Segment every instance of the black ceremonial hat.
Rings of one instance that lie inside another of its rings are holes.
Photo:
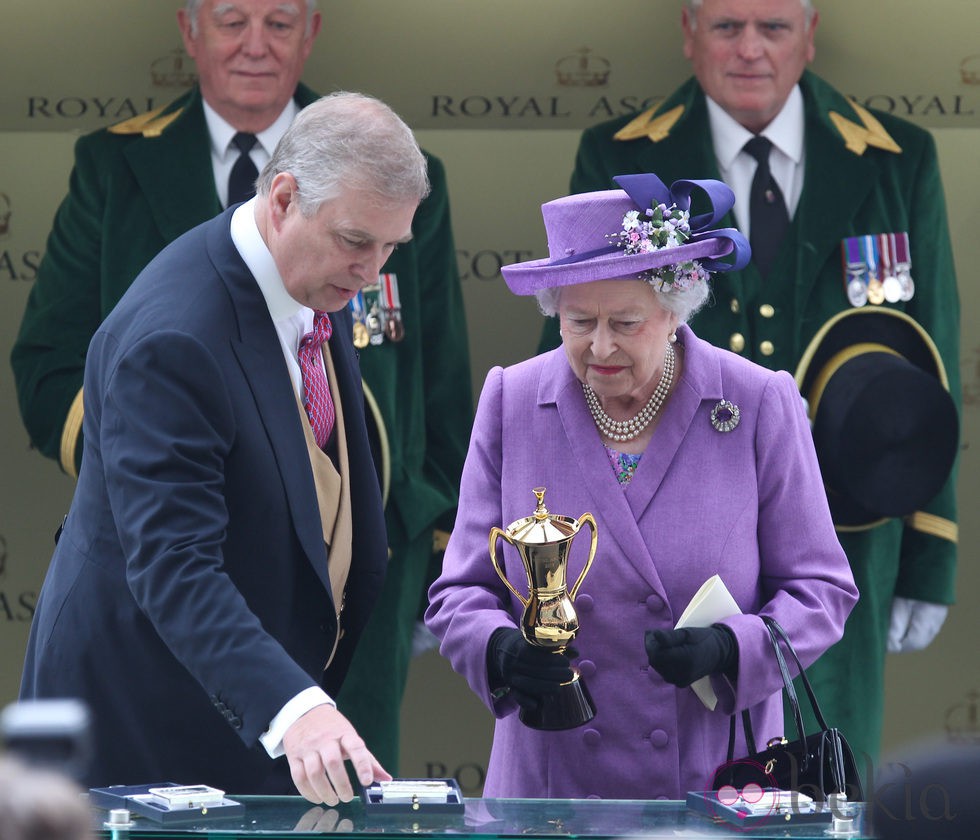
[[[921,508],[937,494],[950,474],[958,447],[959,422],[944,366],[932,339],[916,321],[901,311],[883,307],[846,309],[823,324],[804,353],[794,378],[807,401],[816,449],[835,525],[844,530],[868,528],[885,518],[905,516]]]

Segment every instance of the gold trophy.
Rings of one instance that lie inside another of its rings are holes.
[[[504,583],[525,607],[521,623],[521,631],[526,641],[532,645],[560,653],[572,642],[580,626],[572,603],[594,559],[597,543],[596,523],[591,513],[585,513],[578,519],[550,514],[544,504],[545,487],[532,489],[538,503],[533,515],[513,522],[504,530],[493,526],[489,536],[489,551],[494,568]],[[596,709],[577,669],[573,666],[573,678],[561,685],[557,694],[549,696],[536,711],[520,710],[519,718],[525,725],[538,730],[560,730],[574,728],[592,719]],[[528,596],[523,596],[506,577],[498,563],[495,550],[498,538],[502,538],[517,549],[523,562],[528,582]],[[571,590],[566,588],[566,571],[571,543],[584,523],[591,529],[591,542],[587,562]]]

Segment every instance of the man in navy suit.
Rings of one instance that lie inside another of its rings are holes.
[[[379,486],[365,430],[362,391],[347,302],[373,281],[396,245],[409,239],[414,211],[429,189],[424,158],[407,126],[382,102],[356,94],[334,94],[308,106],[294,121],[258,179],[256,197],[185,233],[151,261],[94,336],[87,358],[84,385],[84,451],[78,485],[40,596],[29,640],[21,691],[22,698],[79,697],[92,708],[96,755],[85,782],[97,786],[167,781],[212,785],[234,793],[296,793],[330,805],[353,798],[345,759],[363,784],[390,778],[333,701],[383,579],[387,547]],[[316,313],[330,312],[332,334],[312,363],[329,384],[335,416],[327,441],[316,439],[297,351]]]

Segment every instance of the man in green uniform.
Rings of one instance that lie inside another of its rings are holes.
[[[571,192],[610,189],[614,175],[654,172],[668,185],[678,178],[723,178],[736,192],[735,218],[727,219],[751,236],[754,260],[743,271],[729,272],[714,284],[714,301],[691,322],[698,335],[770,368],[796,371],[812,338],[829,319],[856,306],[894,307],[915,319],[935,343],[946,369],[950,391],[959,407],[959,306],[943,192],[932,135],[900,119],[866,110],[805,69],[813,57],[817,14],[807,0],[690,0],[682,12],[685,52],[695,74],[660,105],[634,119],[616,119],[583,132],[571,181]],[[827,719],[846,734],[859,758],[876,759],[882,726],[885,652],[925,648],[939,630],[953,597],[957,534],[953,472],[933,500],[910,515],[837,528],[860,591],[860,601],[848,620],[842,641],[828,651],[809,671]],[[758,164],[743,146],[759,134],[772,141],[769,164],[786,207],[789,223],[766,272],[755,257],[767,250],[760,236],[771,231],[750,229],[751,184]],[[892,261],[907,241],[914,287],[912,296],[879,300],[880,290],[867,283],[870,254]],[[854,247],[875,246],[863,256],[865,288],[848,291],[841,253],[849,240]],[[548,319],[541,348],[557,346],[557,325]]]
[[[167,106],[78,139],[68,193],[57,213],[11,356],[21,413],[33,445],[75,477],[82,458],[82,380],[87,346],[95,331],[143,267],[169,242],[243,197],[234,194],[244,181],[249,187],[297,112],[318,96],[298,81],[322,24],[314,0],[231,0],[191,0],[176,14],[186,50],[197,63],[198,85]],[[385,477],[390,560],[386,583],[337,701],[383,765],[397,772],[398,716],[409,663],[412,633],[433,570],[435,529],[451,528],[471,420],[471,393],[467,336],[450,221],[445,173],[440,160],[427,155],[432,190],[413,220],[413,241],[399,248],[384,267],[389,302],[398,301],[401,327],[395,338],[362,348],[361,359],[380,471]],[[251,135],[246,152],[237,144],[240,132]]]

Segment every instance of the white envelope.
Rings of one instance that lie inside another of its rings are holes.
[[[742,613],[721,578],[716,574],[707,580],[699,589],[683,612],[674,629],[688,627],[707,627],[729,616]],[[717,697],[711,685],[710,675],[693,682],[691,687],[705,706],[713,711],[717,704]]]

